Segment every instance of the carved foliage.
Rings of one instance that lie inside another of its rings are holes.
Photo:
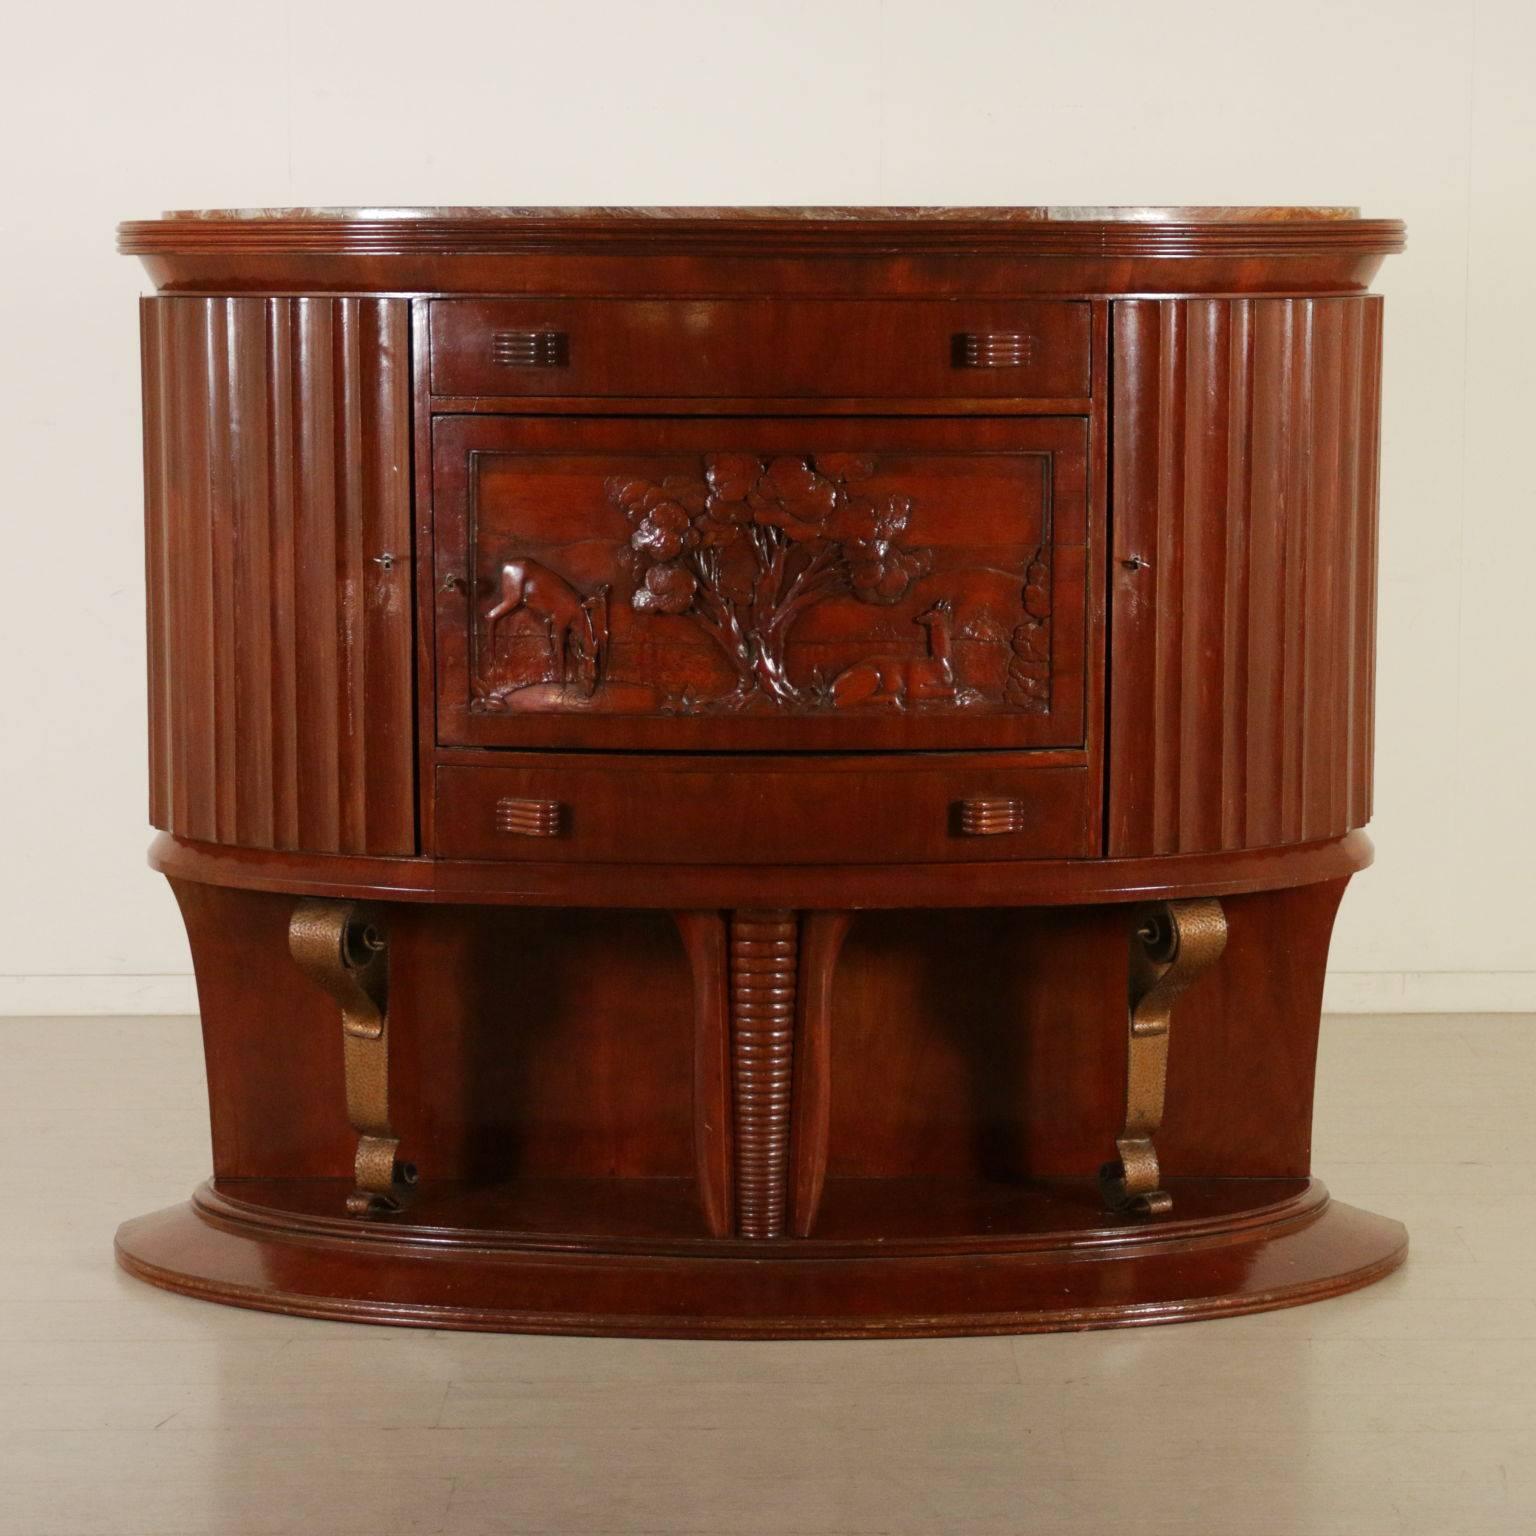
[[[736,672],[738,700],[760,695],[789,706],[806,702],[805,691],[788,677],[784,653],[791,629],[806,608],[842,593],[869,604],[894,604],[932,567],[932,552],[900,543],[913,511],[910,499],[895,493],[873,497],[860,488],[875,472],[872,458],[850,454],[762,459],[742,453],[707,456],[702,477],[671,476],[658,483],[615,476],[606,483],[607,494],[631,521],[630,561],[637,580],[632,602],[638,612],[689,616],[716,642]]]
[[[1014,628],[1011,641],[1012,653],[1005,682],[1004,697],[1008,703],[1022,710],[1043,713],[1049,710],[1050,680],[1051,612],[1049,550],[1043,546],[1035,554],[1027,570],[1023,598],[1023,622]]]

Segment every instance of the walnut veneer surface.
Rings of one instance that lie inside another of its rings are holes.
[[[123,1228],[122,1262],[157,1283],[247,1305],[432,1325],[742,1335],[1016,1330],[1178,1318],[1285,1304],[1365,1283],[1401,1260],[1402,1228],[1330,1201],[1309,1173],[1310,1103],[1321,987],[1334,908],[1369,853],[1381,306],[1366,288],[1403,229],[1344,209],[605,209],[276,210],[175,215],[121,228],[159,289],[142,303],[154,862],[173,882],[193,942],[209,1071],[215,1179],[191,1204]]]

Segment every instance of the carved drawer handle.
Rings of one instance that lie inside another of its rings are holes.
[[[513,368],[555,368],[568,366],[569,360],[569,341],[567,333],[559,331],[505,331],[493,333],[491,340],[491,359],[494,366]]]
[[[1012,834],[1025,830],[1027,810],[1025,802],[1007,798],[972,798],[959,802],[959,824],[962,835],[981,836]]]
[[[952,339],[952,364],[958,368],[999,368],[1024,366],[1033,361],[1035,339],[1024,332],[957,332]]]
[[[564,805],[557,801],[510,797],[504,797],[497,800],[495,808],[495,822],[497,831],[504,834],[534,837],[555,837],[560,835],[564,818]]]

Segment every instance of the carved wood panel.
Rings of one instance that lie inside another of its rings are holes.
[[[257,848],[380,854],[413,854],[416,846],[413,741],[408,316],[405,301],[339,298],[187,298],[145,299],[142,306],[152,822],[183,837]]]
[[[991,421],[554,421],[444,418],[434,434],[438,576],[439,739],[448,744],[666,747],[681,750],[1019,747],[1079,745],[1083,740],[1087,602],[1086,422],[1070,419]]]
[[[1369,298],[1123,301],[1114,305],[1115,393],[1113,620],[1108,851],[1127,856],[1255,847],[1318,840],[1364,825],[1371,810],[1381,300]]]

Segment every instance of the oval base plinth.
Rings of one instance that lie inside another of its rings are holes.
[[[165,1289],[225,1304],[337,1320],[470,1330],[622,1336],[758,1339],[1006,1334],[1088,1329],[1203,1319],[1292,1306],[1362,1288],[1401,1265],[1408,1242],[1401,1223],[1331,1200],[1317,1180],[1174,1180],[1176,1215],[1163,1220],[1088,1219],[1085,1187],[1064,1195],[1062,1229],[979,1236],[739,1241],[580,1237],[431,1225],[420,1211],[380,1222],[351,1222],[315,1212],[315,1200],[292,1201],[286,1210],[269,1203],[276,1188],[241,1183],[238,1197],[205,1185],[190,1202],[126,1222],[116,1235],[117,1260],[127,1272]]]

